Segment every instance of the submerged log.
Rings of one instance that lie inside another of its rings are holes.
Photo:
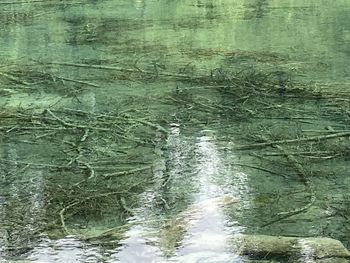
[[[237,254],[244,255],[254,258],[264,258],[265,260],[272,259],[285,259],[290,263],[289,259],[295,262],[305,262],[299,259],[308,259],[313,261],[304,261],[307,262],[350,262],[350,253],[340,241],[331,238],[319,237],[306,238],[278,236],[256,235],[240,235],[232,239]]]

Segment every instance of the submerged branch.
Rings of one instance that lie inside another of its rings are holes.
[[[268,173],[275,175],[277,175],[287,178],[287,176],[283,174],[275,172],[275,171],[270,170],[263,167],[251,165],[239,163],[233,163],[233,165],[238,166],[245,167],[258,170]]]
[[[115,192],[111,192],[99,194],[97,195],[89,196],[83,199],[72,203],[68,205],[61,209],[59,213],[61,224],[61,226],[63,230],[66,234],[69,234],[70,232],[66,226],[65,222],[66,218],[65,217],[65,213],[70,209],[76,206],[92,199],[95,198],[107,197],[108,196],[120,194],[124,194],[126,192],[117,191]]]
[[[289,162],[290,162],[297,172],[300,178],[306,187],[309,193],[309,198],[310,198],[307,204],[303,206],[289,211],[283,212],[281,212],[277,214],[277,218],[261,226],[261,227],[265,227],[272,224],[280,221],[290,217],[304,212],[308,210],[314,203],[316,199],[316,193],[306,172],[302,165],[296,160],[294,156],[288,154],[283,147],[277,144],[273,144],[274,147],[281,151],[281,152]],[[266,140],[268,142],[265,138],[262,139]]]
[[[117,172],[105,174],[102,176],[106,177],[119,176],[129,175],[144,171],[149,170],[150,170],[154,167],[151,165],[143,167],[142,167],[129,170]]]
[[[92,127],[84,125],[80,125],[69,123],[55,115],[50,109],[46,109],[46,112],[50,114],[54,119],[58,121],[65,126],[70,127],[82,129],[87,130],[85,129],[90,129],[104,131],[112,131],[112,129],[106,128],[96,127]]]
[[[350,132],[348,131],[346,132],[341,132],[320,136],[315,136],[303,138],[291,139],[275,141],[273,141],[258,143],[246,145],[240,145],[233,147],[233,149],[238,150],[247,150],[257,148],[263,148],[268,146],[272,146],[282,144],[291,144],[301,142],[321,141],[335,138],[342,137],[350,136]]]
[[[89,64],[72,63],[66,62],[46,62],[43,64],[66,66],[95,69],[106,70],[118,71],[122,72],[137,73],[141,73],[149,75],[154,75],[155,73],[156,72],[144,70],[137,68],[135,68],[137,69],[112,66],[97,65]],[[160,71],[161,72],[157,72],[157,76],[159,75],[169,77],[173,77],[181,79],[190,79],[191,77],[187,75],[168,72]]]
[[[15,77],[15,76],[8,74],[9,73],[0,72],[0,76],[2,76],[14,82],[21,84],[25,86],[29,86],[32,84],[25,81],[21,80],[20,79]]]
[[[98,85],[90,82],[79,80],[77,80],[65,77],[55,75],[55,78],[60,79],[64,81],[66,81],[75,83],[83,85],[90,86],[98,88],[100,88],[102,87]]]

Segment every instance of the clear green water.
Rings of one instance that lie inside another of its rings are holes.
[[[55,109],[55,115],[43,114],[53,122],[59,118],[71,123],[77,120],[83,128],[63,133],[52,130],[18,130],[21,120],[1,130],[0,229],[0,262],[248,262],[230,247],[229,240],[234,234],[255,234],[298,236],[327,236],[340,240],[349,248],[347,217],[341,212],[347,209],[348,165],[329,162],[328,167],[337,166],[332,178],[323,175],[312,180],[317,187],[317,203],[305,213],[274,224],[263,225],[271,220],[270,215],[303,205],[305,198],[303,183],[280,176],[290,171],[271,161],[269,167],[278,169],[279,176],[252,169],[244,169],[243,163],[258,166],[261,160],[234,150],[234,145],[242,144],[242,136],[254,129],[276,127],[284,134],[287,124],[294,129],[291,133],[310,127],[292,122],[236,121],[213,111],[192,112],[189,105],[169,100],[170,95],[177,94],[207,104],[214,102],[230,105],[229,98],[205,87],[166,77],[164,73],[196,75],[210,75],[227,69],[238,71],[250,69],[266,71],[288,71],[293,81],[305,81],[315,88],[331,85],[347,90],[350,82],[350,38],[349,1],[237,0],[204,1],[194,0],[144,0],[66,1],[0,2],[0,73],[1,87],[0,107],[6,111],[30,111],[33,115],[30,124],[40,128],[43,120],[33,116],[47,108]],[[141,168],[139,173],[123,176],[107,176],[115,171],[127,171]],[[145,121],[162,125],[169,133],[167,137],[152,126],[143,126]],[[122,112],[129,114],[123,121],[101,116]],[[298,109],[312,112],[323,105],[299,105]],[[93,127],[98,122],[102,127],[113,130],[104,133]],[[117,135],[118,124],[129,126]],[[319,124],[325,126],[335,124],[329,120]],[[147,144],[138,143],[137,138],[153,143]],[[77,115],[76,110],[84,110],[83,116]],[[125,73],[114,68],[131,69]],[[92,69],[80,65],[96,65]],[[334,203],[343,203],[334,210]],[[58,115],[62,109],[67,115]],[[92,176],[90,166],[95,170]]]

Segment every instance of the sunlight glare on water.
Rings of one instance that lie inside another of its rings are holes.
[[[242,231],[242,227],[233,225],[227,227],[227,220],[224,213],[224,206],[234,205],[238,201],[237,196],[229,195],[234,193],[226,194],[227,190],[215,183],[217,178],[224,168],[215,143],[215,138],[209,135],[205,135],[198,138],[199,142],[196,145],[196,154],[198,159],[197,170],[197,174],[199,182],[199,192],[194,194],[195,201],[185,216],[188,216],[188,224],[186,234],[181,246],[177,252],[177,256],[173,261],[180,262],[239,262],[239,256],[234,254],[228,243],[229,238],[234,234],[238,234]]]
[[[226,192],[230,191],[223,186],[219,186],[215,181],[224,168],[215,143],[215,138],[210,136],[200,136],[196,145],[196,179],[199,183],[198,192],[191,193],[194,202],[184,211],[178,216],[182,218],[180,222],[185,223],[185,234],[180,246],[175,253],[177,254],[170,258],[162,257],[160,251],[155,245],[157,238],[151,238],[152,232],[157,231],[147,227],[147,222],[154,218],[150,212],[152,210],[150,204],[155,201],[155,195],[149,191],[147,195],[143,194],[144,202],[144,206],[138,209],[139,215],[133,221],[134,226],[126,233],[127,238],[121,242],[122,246],[114,255],[113,257],[121,262],[143,262],[147,263],[156,262],[177,262],[181,263],[210,262],[239,262],[240,257],[232,252],[233,248],[229,246],[229,238],[234,234],[239,234],[244,228],[234,223],[229,224],[224,212],[225,206],[230,206],[238,204],[239,200],[239,192],[236,196]],[[174,149],[171,155],[174,171],[170,171],[172,176],[177,176],[181,170],[181,161],[184,155],[183,140],[190,141],[182,136],[180,127],[175,126],[171,128],[172,132],[168,139],[170,147]],[[175,183],[174,190],[177,190]]]

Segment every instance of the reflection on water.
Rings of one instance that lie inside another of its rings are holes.
[[[94,246],[89,245],[77,239],[73,236],[68,236],[65,238],[54,241],[44,235],[42,235],[38,244],[31,252],[27,258],[30,262],[47,263],[51,262],[60,263],[71,263],[75,262],[88,263],[109,262],[105,261],[105,257],[108,258],[109,254],[104,252],[101,248]]]
[[[300,239],[299,244],[301,248],[300,255],[301,253],[301,259],[297,262],[310,263],[314,263],[316,262],[314,258],[314,249],[309,245],[307,241],[303,240],[301,240]]]
[[[58,241],[53,241],[46,237],[42,236],[37,246],[31,253],[28,257],[29,260],[35,262],[76,262],[77,260],[81,260],[84,253],[83,247],[83,243],[77,240],[73,237],[68,236],[64,239],[56,240]]]
[[[194,145],[196,164],[191,169],[196,169],[195,178],[188,180],[183,176],[192,176],[188,173],[184,175],[187,170],[183,168],[184,162],[188,162],[188,143],[192,141],[188,138],[184,138],[178,125],[174,125],[171,130],[172,132],[168,139],[168,160],[165,162],[169,168],[169,177],[165,179],[156,174],[159,189],[151,189],[144,194],[143,206],[139,208],[137,217],[132,220],[134,226],[126,233],[127,238],[121,242],[122,246],[115,256],[122,262],[227,262],[239,262],[239,256],[234,253],[233,248],[229,246],[229,237],[242,232],[243,228],[234,222],[229,223],[224,211],[225,207],[239,205],[240,191],[234,192],[222,185],[218,184],[220,177],[229,175],[222,174],[225,170],[216,146],[214,137],[205,135],[198,138],[199,142]],[[164,236],[159,239],[151,234],[158,231],[147,226],[157,217],[150,212],[154,207],[160,188],[167,186],[171,189],[167,191],[180,195],[188,195],[193,203],[179,214],[173,222],[169,229],[163,232]],[[155,245],[163,246],[162,242],[167,242],[171,235],[177,235],[182,238],[174,242],[175,250],[175,255],[169,258],[161,257],[161,251]],[[187,188],[183,184],[184,179],[186,183],[197,183],[198,191],[188,193],[180,192]]]
[[[2,74],[0,105],[13,110],[38,108],[42,111],[49,106],[68,107],[98,114],[101,109],[112,112],[125,110],[120,105],[121,97],[148,98],[151,93],[159,98],[176,88],[180,91],[183,83],[160,79],[158,73],[162,71],[193,75],[210,72],[217,67],[240,69],[268,69],[276,72],[291,71],[295,78],[339,80],[340,84],[349,80],[350,37],[349,0],[338,0],[331,4],[316,0],[236,0],[171,1],[165,0],[118,0],[92,1],[33,1],[0,3],[0,59],[2,63],[0,73],[11,73],[12,79]],[[241,218],[249,220],[251,205],[249,197],[253,182],[233,165],[236,160],[235,152],[220,152],[217,145],[222,143],[215,135],[216,131],[205,130],[188,135],[183,132],[192,128],[191,123],[185,128],[175,123],[169,128],[170,132],[165,145],[154,148],[156,158],[153,162],[153,181],[138,197],[138,206],[127,220],[127,230],[116,248],[93,246],[73,235],[54,240],[45,235],[39,236],[35,228],[44,222],[51,198],[44,187],[48,180],[52,180],[50,170],[38,169],[19,165],[21,160],[36,161],[32,147],[19,151],[15,141],[1,149],[1,158],[8,160],[1,164],[0,219],[0,257],[11,257],[11,246],[18,246],[22,257],[34,262],[235,262],[240,260],[228,243],[229,236],[241,234],[247,228]],[[117,66],[139,73],[144,71],[155,72],[144,80],[115,71],[104,71],[98,66]],[[95,139],[94,130],[88,133],[86,128],[86,139],[74,143],[81,144],[87,142],[78,151],[91,149]],[[54,157],[41,150],[43,162],[52,164]],[[158,104],[146,106],[147,111],[161,112],[164,108]],[[84,66],[51,65],[50,62],[67,62]],[[312,260],[306,243],[304,260]],[[101,144],[100,155],[106,154],[108,148]],[[49,218],[57,218],[59,211],[53,210]],[[176,117],[177,108],[165,113]],[[279,85],[284,88],[286,80],[281,76]],[[18,83],[22,72],[28,79]],[[194,120],[196,116],[188,116],[189,123]],[[32,120],[33,124],[39,124],[41,120]],[[109,146],[112,142],[106,139],[105,144]],[[13,226],[21,230],[12,232]],[[226,208],[231,208],[228,218]],[[42,77],[34,77],[34,73]]]
[[[224,213],[225,206],[235,206],[239,201],[239,193],[231,192],[223,186],[219,186],[217,182],[219,176],[223,176],[221,173],[226,171],[215,144],[215,137],[204,135],[198,138],[197,149],[197,157],[198,161],[197,168],[197,174],[199,182],[199,192],[195,193],[195,201],[190,210],[186,214],[188,226],[187,225],[186,234],[181,246],[177,252],[178,262],[239,262],[239,256],[235,254],[228,241],[231,236],[242,232],[242,227],[231,223],[229,228],[227,219]]]
[[[155,246],[151,244],[155,241],[151,236],[152,232],[154,233],[154,229],[148,229],[144,225],[144,221],[148,221],[148,218],[141,218],[135,222],[136,226],[132,226],[130,230],[126,232],[127,239],[120,241],[121,248],[112,254],[110,262],[124,262],[128,263],[137,262],[151,263],[156,262],[162,262],[160,250]],[[148,233],[150,237],[146,237]]]

